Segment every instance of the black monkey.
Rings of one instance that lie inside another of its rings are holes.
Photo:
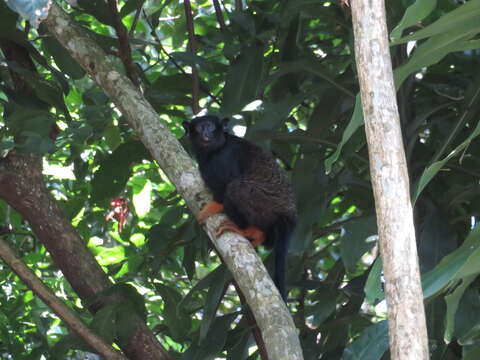
[[[217,237],[227,230],[237,232],[250,239],[254,246],[263,243],[267,246],[274,247],[275,263],[274,281],[283,298],[286,299],[285,278],[286,257],[288,250],[289,239],[295,227],[297,214],[293,190],[284,172],[278,165],[272,155],[264,151],[256,145],[242,138],[229,134],[227,130],[227,119],[221,120],[215,116],[195,117],[191,122],[184,122],[183,125],[192,145],[193,150],[199,165],[200,172],[207,186],[213,193],[214,201],[206,205],[196,218],[202,224],[209,216],[222,211],[234,222],[226,221],[218,228]]]

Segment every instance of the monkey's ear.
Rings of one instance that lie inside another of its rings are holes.
[[[228,130],[228,126],[229,118],[223,118],[221,121],[222,127],[224,132],[227,132]]]
[[[190,123],[188,121],[184,121],[182,124],[183,127],[185,131],[185,136],[188,136],[190,131]]]

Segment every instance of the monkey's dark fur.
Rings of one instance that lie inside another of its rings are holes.
[[[229,134],[226,127],[226,120],[221,120],[214,116],[202,116],[183,124],[198,162],[201,174],[207,186],[212,192],[215,201],[223,204],[225,213],[241,229],[253,226],[265,232],[266,238],[265,245],[274,247],[275,261],[274,281],[284,300],[286,296],[285,284],[286,260],[289,240],[296,224],[296,209],[295,200],[291,185],[283,171],[278,165],[272,155],[264,151],[256,145],[242,138]]]

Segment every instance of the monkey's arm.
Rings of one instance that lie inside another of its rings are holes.
[[[207,219],[208,218],[213,215],[223,211],[224,207],[221,203],[214,201],[210,201],[212,202],[207,203],[204,207],[197,215],[197,221],[201,224],[203,224]]]

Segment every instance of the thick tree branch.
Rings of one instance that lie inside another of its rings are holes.
[[[117,296],[106,297],[98,299],[95,296],[112,285],[104,272],[66,217],[56,201],[51,195],[43,181],[41,158],[35,155],[10,152],[8,157],[0,160],[0,198],[5,200],[28,221],[34,233],[41,241],[76,293],[84,300],[97,299],[90,305],[90,310],[94,313],[104,305],[123,300]],[[118,343],[129,359],[147,360],[170,359],[170,357],[161,346],[155,336],[146,326],[140,316],[132,316],[132,326],[135,330],[128,341]]]
[[[404,359],[425,360],[429,358],[428,342],[416,244],[408,175],[395,92],[389,47],[384,0],[355,0],[351,3],[355,40],[355,53],[359,78],[370,162],[370,170],[375,200],[380,248],[383,262],[388,313],[391,359],[395,360]]]
[[[55,295],[16,255],[6,242],[0,238],[0,257],[19,277],[34,293],[42,299],[45,304],[49,307],[75,332],[90,346],[107,359],[118,360],[127,360],[124,356],[115,350],[100,337],[93,332],[79,317],[76,313],[55,296]]]
[[[41,158],[32,154],[24,154],[11,152],[8,157],[0,160],[0,198],[4,199],[24,217],[29,223],[36,235],[45,246],[54,260],[76,292],[83,300],[90,301],[97,294],[112,285],[82,240],[68,221],[56,202],[51,196],[43,181],[41,162]],[[135,329],[131,337],[118,344],[131,359],[167,359],[168,357],[156,338],[146,326],[141,318],[137,316],[132,316],[132,325]],[[8,41],[2,41],[0,45],[9,60],[21,63],[33,72],[36,72],[28,51],[19,45]],[[12,86],[18,99],[27,98],[41,109],[48,110],[49,105],[38,100],[33,90],[21,75],[18,73]],[[124,301],[119,295],[105,297],[91,304],[90,310],[94,313],[105,304]]]
[[[191,5],[189,0],[184,0],[184,6],[186,19],[187,29],[189,41],[189,49],[192,54],[196,56],[197,49],[197,45],[195,35],[193,18]],[[192,67],[192,110],[194,114],[198,114],[200,110],[199,103],[199,98],[200,94],[199,89],[199,76],[196,64],[192,64],[191,69]]]
[[[160,120],[154,110],[139,91],[121,74],[116,71],[112,63],[97,44],[85,34],[65,12],[54,3],[45,22],[50,31],[89,74],[97,82],[116,104],[152,155],[183,197],[192,212],[197,213],[211,198],[202,181],[194,163],[177,140]],[[215,230],[224,219],[224,215],[216,215],[208,219],[205,229],[242,290],[266,341],[266,347],[270,359],[289,359],[294,360],[303,358],[297,333],[291,317],[277,290],[263,264],[248,241],[237,234],[227,232],[218,238],[214,236]]]

